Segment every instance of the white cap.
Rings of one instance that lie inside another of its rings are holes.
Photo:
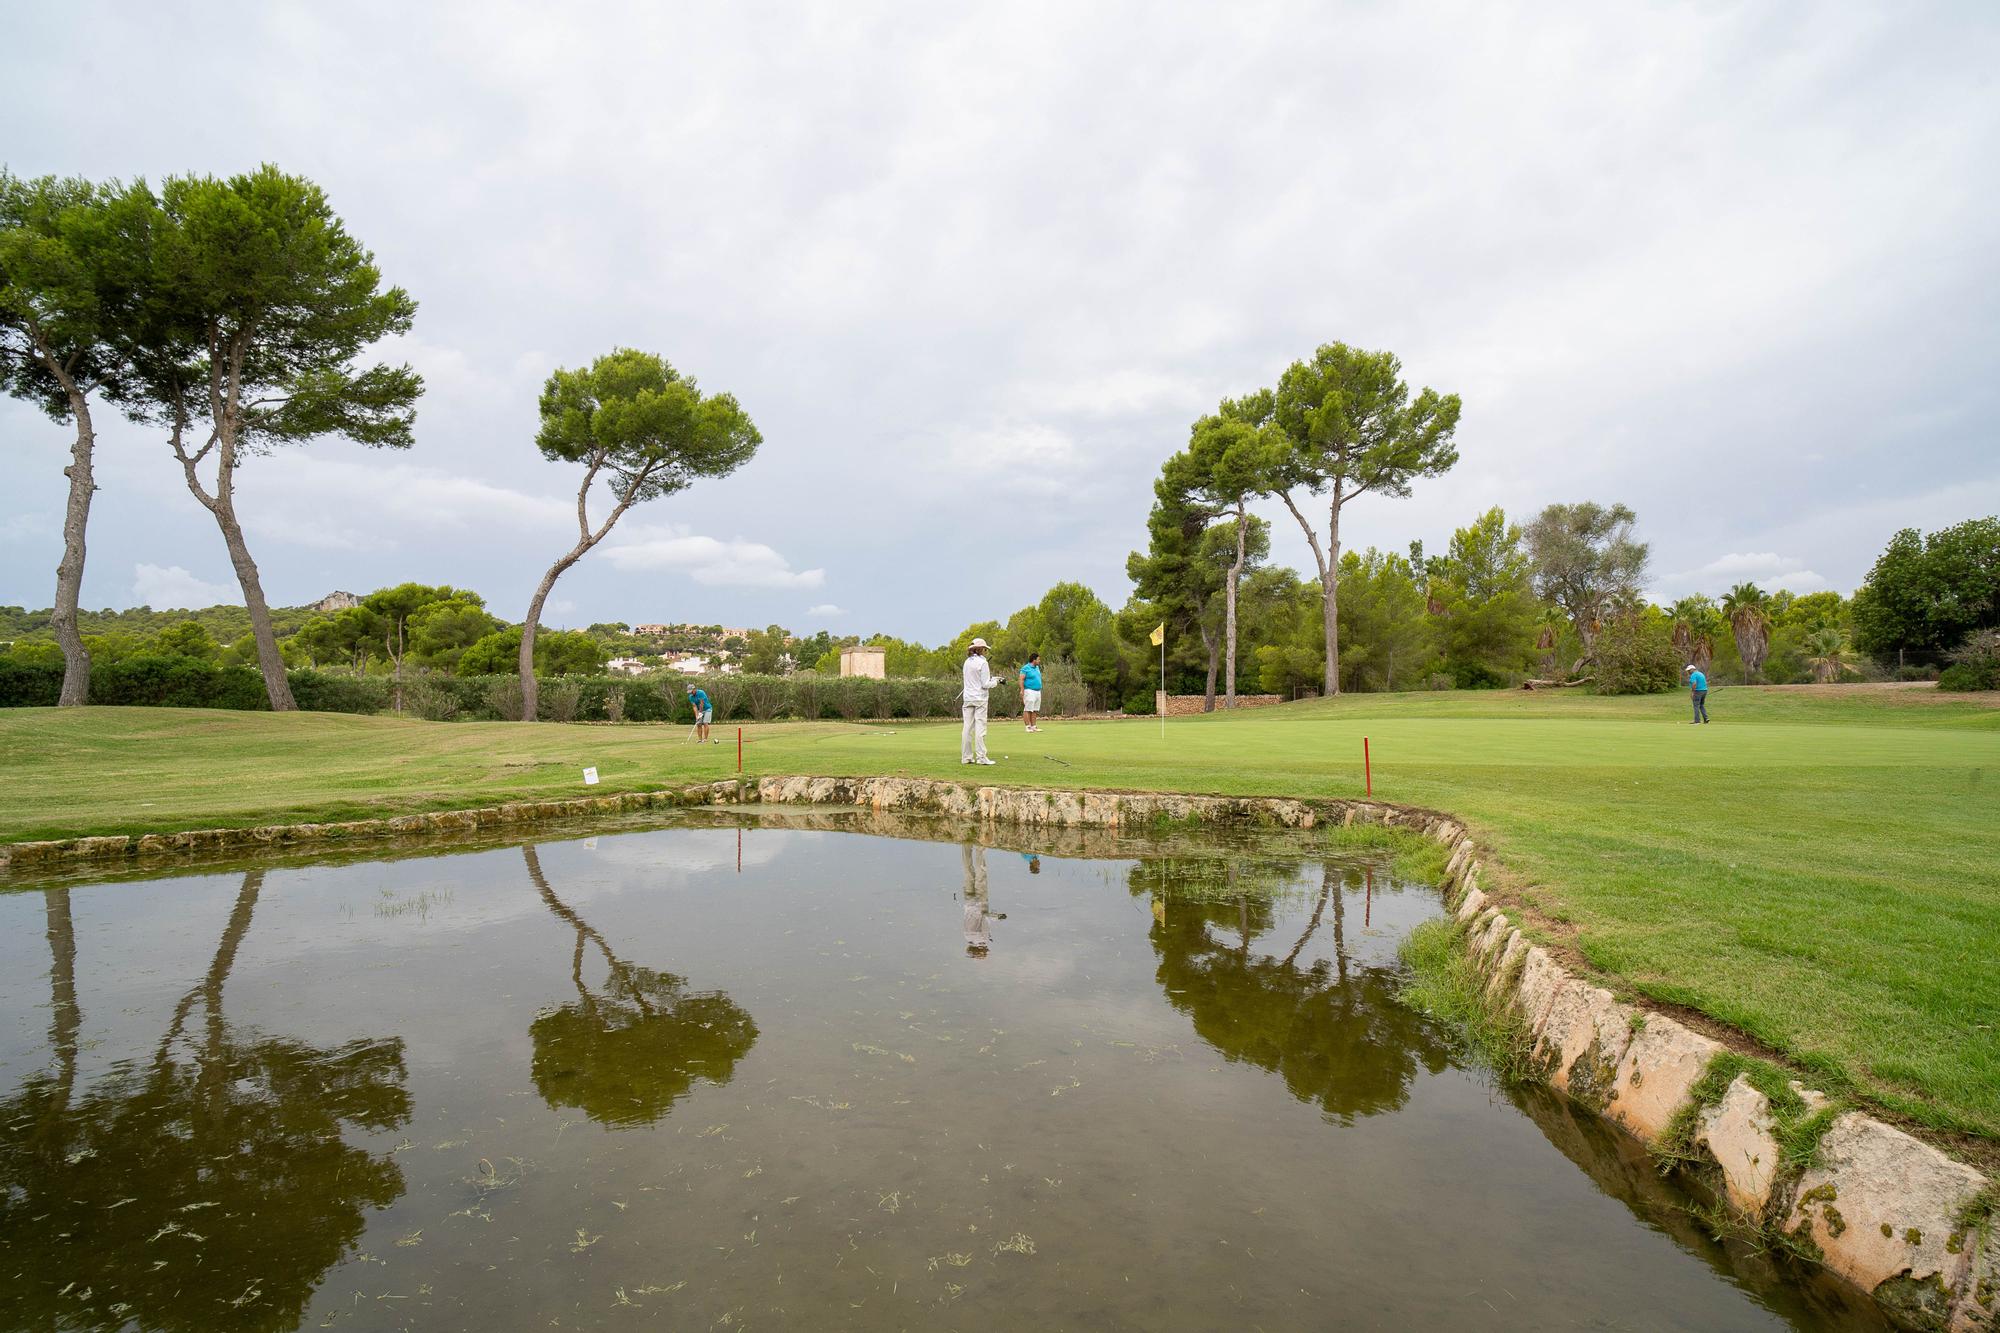
[[[1685,667],[1685,672],[1693,672],[1697,669],[1694,664],[1690,664]]]
[[[983,638],[979,637],[975,637],[971,642],[969,647],[974,648],[986,648],[989,646]]]

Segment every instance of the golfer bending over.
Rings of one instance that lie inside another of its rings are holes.
[[[712,718],[712,706],[709,698],[703,690],[691,685],[687,687],[687,696],[693,710],[696,729],[697,743],[710,743],[709,729]]]
[[[1000,683],[993,673],[985,655],[988,647],[984,639],[975,637],[971,642],[963,669],[963,718],[961,760],[963,764],[991,765],[995,763],[987,754],[988,698],[990,690]]]
[[[1707,724],[1709,720],[1706,709],[1707,684],[1705,674],[1692,664],[1684,668],[1689,680],[1694,717],[1692,724]]]

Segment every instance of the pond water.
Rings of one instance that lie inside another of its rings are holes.
[[[675,827],[347,863],[287,863],[0,892],[0,1329],[583,1328],[1876,1328],[1836,1287],[1707,1236],[1638,1150],[1551,1095],[1503,1090],[1462,1056],[1451,1032],[1398,1002],[1397,940],[1441,907],[1433,888],[1396,882],[1383,863],[1296,840],[1233,844],[1036,843],[943,825],[896,828],[859,814],[776,821],[707,814]]]

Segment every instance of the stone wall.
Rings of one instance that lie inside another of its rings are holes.
[[[1170,717],[1201,713],[1205,711],[1206,696],[1201,694],[1185,695],[1165,695],[1156,690],[1155,695],[1156,714],[1163,711]],[[1239,693],[1235,702],[1238,709],[1265,707],[1288,702],[1286,696],[1274,694],[1247,695]],[[1223,695],[1217,695],[1215,712],[1225,711]]]
[[[673,807],[760,803],[951,817],[1088,839],[1088,831],[1156,827],[1160,823],[1249,823],[1308,829],[1331,824],[1372,823],[1407,828],[1451,847],[1442,888],[1465,947],[1486,974],[1489,1000],[1517,1016],[1532,1042],[1533,1063],[1546,1082],[1649,1145],[1659,1143],[1680,1125],[1689,1127],[1694,1159],[1683,1166],[1716,1182],[1718,1194],[1748,1222],[1865,1290],[1900,1325],[1965,1332],[2000,1328],[2000,1228],[1992,1225],[1993,1184],[1983,1174],[1892,1126],[1852,1110],[1834,1117],[1809,1163],[1787,1166],[1770,1099],[1740,1075],[1706,1105],[1696,1105],[1695,1089],[1725,1047],[1665,1015],[1622,1003],[1609,991],[1570,973],[1481,889],[1477,848],[1464,826],[1447,815],[1372,801],[1258,798],[993,787],[909,778],[772,777],[703,784],[665,791],[503,805],[390,819],[22,843],[0,848],[0,868],[36,868],[90,859],[134,864],[254,848],[309,848],[417,833],[447,834]],[[1794,1081],[1791,1088],[1809,1109],[1831,1107],[1821,1094]]]

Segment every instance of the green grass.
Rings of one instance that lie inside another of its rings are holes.
[[[1679,696],[1626,699],[1507,692],[1357,697],[1168,722],[1164,741],[1156,719],[1052,724],[1038,736],[998,723],[991,739],[1000,767],[976,771],[983,782],[1316,797],[1360,794],[1362,737],[1370,737],[1378,797],[1457,813],[1496,855],[1511,887],[1594,965],[1634,992],[1694,1008],[1737,1027],[1826,1078],[1922,1124],[2000,1139],[2000,709],[1926,690],[1716,689],[1713,727],[1688,727]],[[584,792],[578,770],[595,764],[609,793],[732,774],[734,746],[690,747],[679,728],[403,722],[342,716],[105,709],[0,713],[0,840],[361,817]],[[753,773],[898,774],[964,779],[951,724],[747,726],[746,769]]]

